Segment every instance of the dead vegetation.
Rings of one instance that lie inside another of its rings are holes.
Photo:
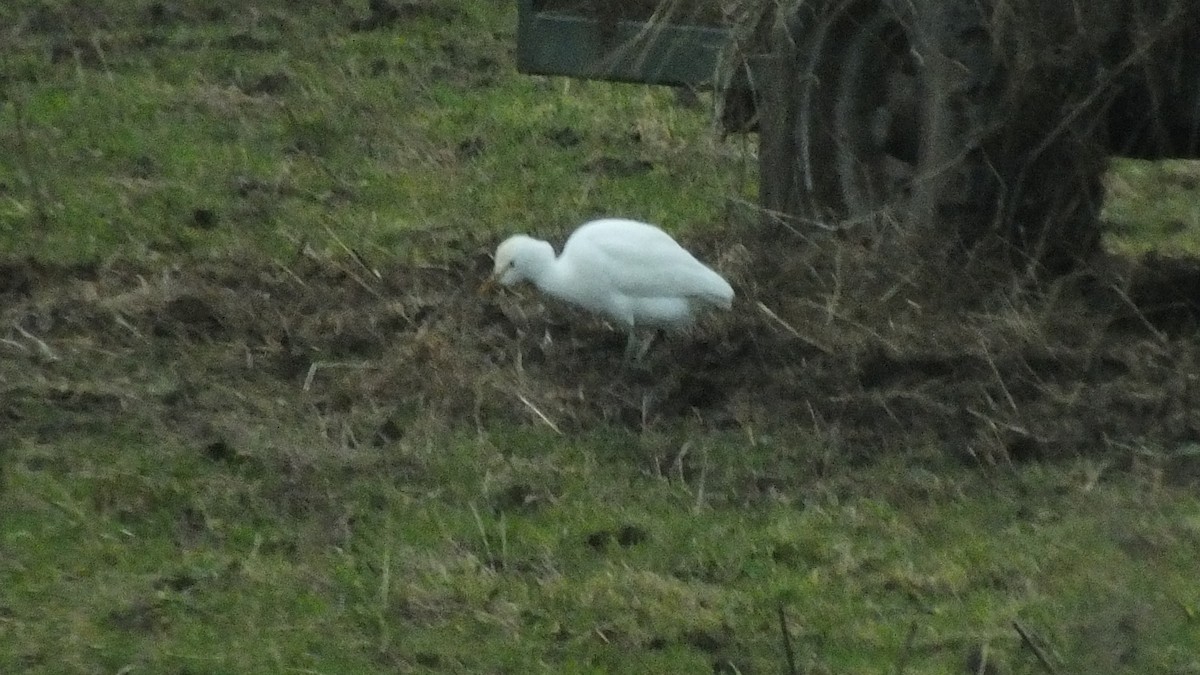
[[[482,297],[475,291],[490,267],[488,242],[466,242],[441,265],[381,265],[305,256],[268,265],[245,260],[157,270],[114,264],[66,269],[9,261],[3,271],[4,378],[1,415],[18,429],[34,398],[102,419],[128,409],[158,419],[198,421],[235,408],[260,416],[272,397],[297,397],[318,414],[349,421],[352,444],[396,441],[418,417],[458,426],[516,422],[547,426],[563,434],[604,425],[642,429],[680,424],[761,433],[784,428],[810,429],[851,460],[931,442],[956,456],[988,464],[1145,449],[1193,443],[1200,439],[1197,326],[1200,268],[1195,261],[1150,257],[1136,262],[1111,259],[1106,268],[1068,278],[1042,293],[999,293],[968,307],[907,291],[900,276],[881,272],[866,252],[846,242],[811,247],[804,255],[726,233],[700,245],[734,282],[740,298],[729,315],[714,316],[691,336],[665,337],[647,356],[644,369],[621,368],[621,334],[528,292]],[[124,362],[123,384],[97,385],[111,361]]]

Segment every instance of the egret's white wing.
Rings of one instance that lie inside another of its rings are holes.
[[[639,222],[617,219],[605,219],[585,224],[573,233],[564,247],[563,256],[570,260],[576,274],[632,297],[646,298],[667,297],[684,297],[702,299],[717,305],[728,307],[734,291],[721,276],[700,262],[661,229]]]

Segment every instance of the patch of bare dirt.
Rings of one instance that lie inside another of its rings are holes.
[[[453,424],[471,426],[503,421],[553,426],[565,433],[608,424],[638,429],[691,424],[703,429],[809,429],[853,457],[932,443],[986,463],[1064,457],[1122,448],[1200,443],[1200,352],[1197,341],[1200,260],[1159,258],[1107,261],[1105,268],[1031,293],[1003,293],[966,307],[895,290],[888,277],[876,278],[846,243],[796,256],[776,243],[746,247],[723,234],[721,240],[695,243],[732,279],[739,295],[732,313],[710,316],[692,335],[664,337],[637,369],[622,365],[623,334],[526,289],[481,296],[476,289],[490,270],[491,242],[461,241],[443,264],[385,264],[302,255],[287,261],[234,260],[155,270],[117,263],[68,269],[15,260],[3,263],[0,287],[0,416],[15,427],[35,418],[31,405],[60,406],[75,421],[90,412],[105,418],[132,410],[225,442],[206,420],[243,407],[258,419],[285,404],[327,416],[371,421],[355,438],[376,445],[401,439],[414,416],[432,414]]]

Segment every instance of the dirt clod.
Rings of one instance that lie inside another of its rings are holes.
[[[159,319],[154,327],[154,332],[162,337],[178,335],[194,338],[216,337],[224,331],[224,324],[216,308],[211,304],[203,299],[193,295],[182,295],[169,301],[163,308]]]
[[[203,451],[205,456],[209,459],[215,462],[226,463],[230,463],[236,460],[238,456],[230,444],[223,439],[217,439],[205,445]]]
[[[627,548],[642,543],[647,540],[649,535],[645,528],[635,525],[627,524],[620,527],[616,532],[615,539],[619,545]]]
[[[195,208],[192,214],[191,225],[197,229],[206,230],[210,230],[216,227],[218,223],[218,217],[215,211],[209,208]]]
[[[612,540],[612,533],[607,530],[599,530],[588,535],[585,539],[585,543],[594,550],[599,551],[603,551]]]

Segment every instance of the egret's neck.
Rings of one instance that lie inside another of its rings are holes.
[[[575,289],[570,282],[571,272],[569,264],[560,258],[556,258],[552,250],[540,255],[532,263],[531,277],[534,283],[541,291],[565,300],[572,300],[575,296]]]

